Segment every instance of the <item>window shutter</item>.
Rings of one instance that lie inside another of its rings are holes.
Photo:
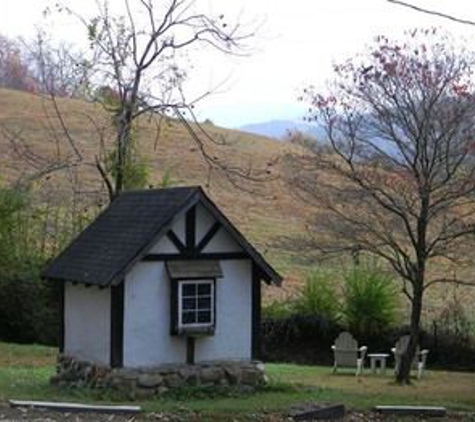
[[[178,283],[175,279],[170,279],[170,334],[174,336],[178,334]]]

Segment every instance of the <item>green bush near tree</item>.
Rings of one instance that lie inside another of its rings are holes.
[[[306,282],[298,298],[294,300],[292,307],[293,313],[303,316],[314,316],[328,320],[337,321],[340,319],[340,305],[336,289],[336,277],[335,273],[327,270],[312,271],[307,277]]]
[[[393,326],[397,319],[398,293],[395,286],[395,281],[391,275],[374,265],[365,265],[361,266],[356,266],[344,275],[342,309],[345,324],[353,334],[363,336],[369,336],[381,333]]]

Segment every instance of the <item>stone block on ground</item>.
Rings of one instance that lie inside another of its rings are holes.
[[[224,375],[223,369],[219,367],[205,367],[207,368],[203,368],[200,372],[200,379],[201,383],[205,385],[208,384],[216,384],[220,382]]]
[[[132,398],[139,396],[159,395],[170,389],[182,387],[199,385],[203,387],[226,387],[230,385],[253,388],[265,383],[264,365],[258,362],[222,361],[205,362],[192,365],[186,364],[171,364],[148,368],[112,368],[89,362],[80,361],[64,355],[58,357],[57,374],[51,378],[50,382],[61,387],[81,387],[114,389]]]
[[[160,386],[163,382],[163,378],[160,374],[156,373],[143,373],[145,374],[140,374],[137,381],[137,385],[140,387],[149,388],[154,388]]]

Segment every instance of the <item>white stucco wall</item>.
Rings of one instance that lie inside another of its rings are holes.
[[[70,283],[65,283],[65,295],[64,299],[65,311],[65,333],[64,353],[75,357],[79,359],[108,365],[110,361],[110,288],[100,289],[97,287],[86,287],[83,285],[74,285]]]
[[[125,286],[124,321],[124,366],[129,367],[153,366],[170,363],[184,363],[186,359],[186,343],[183,337],[170,335],[170,282],[167,275],[164,262],[140,262],[126,275]],[[249,360],[251,356],[252,314],[251,307],[252,283],[251,260],[221,260],[224,277],[216,281],[216,327],[214,335],[197,338],[195,344],[195,358],[197,362],[215,360]],[[231,252],[240,251],[239,247],[222,228],[209,245],[208,252]],[[197,243],[214,223],[214,219],[203,209],[197,209]],[[151,250],[155,253],[170,253],[170,244],[160,239]],[[180,229],[181,222],[175,228]]]
[[[186,349],[183,340],[170,335],[170,285],[163,262],[140,262],[127,274],[125,282],[124,325],[124,366],[129,367],[151,366],[169,363],[186,362]]]
[[[195,358],[196,362],[214,360],[251,360],[252,305],[251,301],[252,287],[251,260],[223,260],[221,264],[224,275],[224,279],[218,279],[216,283],[216,324],[214,336],[198,338],[195,343]]]
[[[170,335],[170,285],[163,262],[141,262],[126,276],[125,291],[124,326],[124,366],[131,367],[152,366],[170,363],[184,363],[186,359],[186,346],[184,337]],[[214,335],[197,338],[195,344],[195,358],[196,362],[214,360],[249,360],[251,356],[251,293],[252,289],[251,276],[251,262],[247,260],[227,260],[221,262],[224,277],[216,281],[216,327]]]

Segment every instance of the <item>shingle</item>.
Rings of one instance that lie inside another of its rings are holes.
[[[89,226],[47,267],[43,274],[44,278],[57,279],[97,285],[108,285],[157,233],[165,226],[172,221],[173,217],[187,204],[194,195],[200,193],[200,188],[192,187],[130,192],[122,194]]]
[[[179,213],[194,205],[199,201],[212,214],[237,242],[255,263],[266,281],[280,284],[281,276],[275,271],[214,204],[199,187],[181,187],[165,189],[125,192],[118,197],[55,259],[49,265],[42,274],[44,278],[104,286],[119,281],[125,274],[128,268],[145,254],[153,241],[157,240],[157,236],[164,234]]]

